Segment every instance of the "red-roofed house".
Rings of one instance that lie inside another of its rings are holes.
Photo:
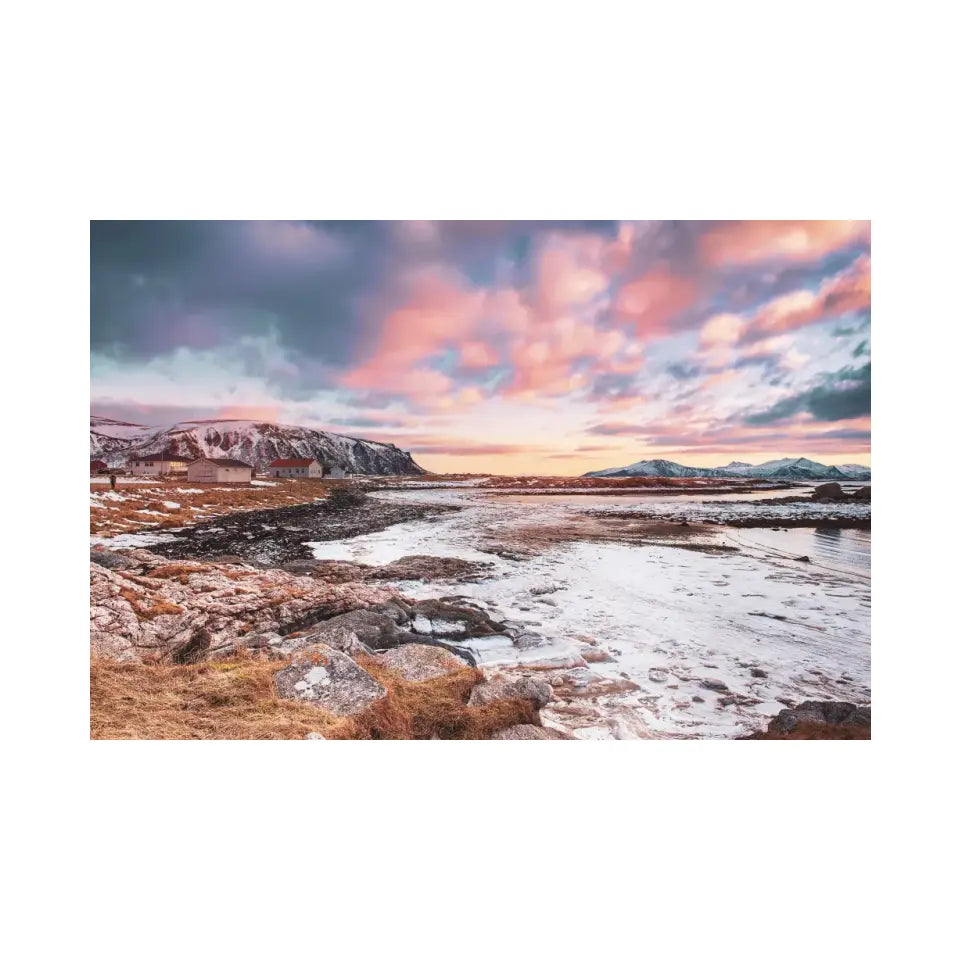
[[[289,458],[287,459],[277,459],[271,462],[268,467],[268,475],[275,477],[290,477],[302,479],[307,478],[321,478],[324,474],[323,464],[314,458]]]
[[[94,475],[108,470],[108,464],[102,460],[96,459],[90,461],[90,474]]]

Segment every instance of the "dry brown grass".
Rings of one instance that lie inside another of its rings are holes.
[[[276,697],[272,678],[279,666],[275,661],[239,659],[221,662],[188,665],[120,663],[108,660],[91,661],[91,739],[302,739],[310,731],[321,731],[335,719],[313,707]]]
[[[115,492],[125,499],[121,500],[99,499],[91,501],[91,534],[110,537],[121,533],[188,526],[193,523],[238,511],[272,508],[310,502],[345,484],[346,481],[274,479],[269,480],[274,486],[237,485],[232,487],[196,485],[182,477],[172,478],[165,477],[147,481],[142,484],[118,484]],[[107,485],[91,483],[91,493],[106,493],[110,489]],[[168,507],[166,502],[177,503],[178,507]],[[182,492],[187,489],[201,491],[197,493]]]
[[[142,595],[128,588],[121,588],[120,596],[128,602],[136,615],[141,620],[152,620],[159,616],[166,614],[176,614],[183,613],[183,608],[178,605],[158,597],[148,597],[152,604],[148,608],[141,603]]]
[[[481,707],[468,707],[467,702],[473,687],[483,679],[482,672],[473,668],[467,668],[448,675],[421,682],[406,681],[373,658],[360,656],[356,660],[388,690],[388,695],[357,716],[343,719],[323,734],[330,739],[489,739],[492,734],[508,726],[523,723],[539,724],[538,714],[533,704],[527,701],[498,701]]]
[[[539,723],[534,705],[524,701],[504,701],[481,707],[467,707],[470,692],[483,675],[470,667],[450,675],[418,683],[407,682],[369,657],[358,661],[387,688],[387,696],[356,717],[338,718],[309,705],[277,697],[272,677],[288,662],[239,656],[232,660],[185,665],[120,663],[103,659],[91,660],[91,739],[301,739],[309,732],[320,732],[329,739],[485,739],[498,730],[517,723]]]
[[[145,575],[150,578],[159,579],[176,580],[183,585],[188,584],[190,574],[204,572],[211,568],[206,565],[197,563],[195,564],[170,564],[155,568]]]

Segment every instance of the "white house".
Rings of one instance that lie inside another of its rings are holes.
[[[319,478],[325,475],[324,465],[314,458],[289,458],[287,459],[277,459],[271,462],[268,467],[268,475],[275,477],[297,478],[301,479],[308,478]]]
[[[248,483],[252,480],[253,469],[251,465],[238,460],[226,458],[201,458],[187,464],[187,476],[189,482],[198,483]]]
[[[138,475],[146,475],[157,476],[185,470],[189,461],[187,457],[175,454],[160,453],[162,454],[146,454],[136,455],[130,458],[127,465],[130,473]]]

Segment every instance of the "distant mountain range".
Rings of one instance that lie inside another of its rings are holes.
[[[165,428],[150,427],[91,415],[90,422],[90,456],[119,468],[132,456],[172,452],[191,460],[206,456],[238,459],[251,464],[258,470],[264,470],[273,459],[312,457],[343,468],[347,473],[377,475],[417,475],[426,473],[409,454],[393,445],[360,439],[303,427],[246,420],[184,421]]]
[[[801,457],[769,461],[756,465],[735,461],[725,466],[713,468],[689,467],[668,460],[658,459],[639,461],[628,466],[590,472],[582,475],[586,477],[697,477],[720,478],[756,478],[814,480],[871,480],[871,469],[857,464],[826,465]]]

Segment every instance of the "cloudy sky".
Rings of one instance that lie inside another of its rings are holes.
[[[166,426],[183,419],[250,418],[306,425],[389,442],[412,451],[422,466],[438,471],[573,474],[659,456],[698,466],[806,455],[827,463],[870,462],[870,228],[862,221],[249,222],[94,222],[91,229],[91,412],[138,423]]]

